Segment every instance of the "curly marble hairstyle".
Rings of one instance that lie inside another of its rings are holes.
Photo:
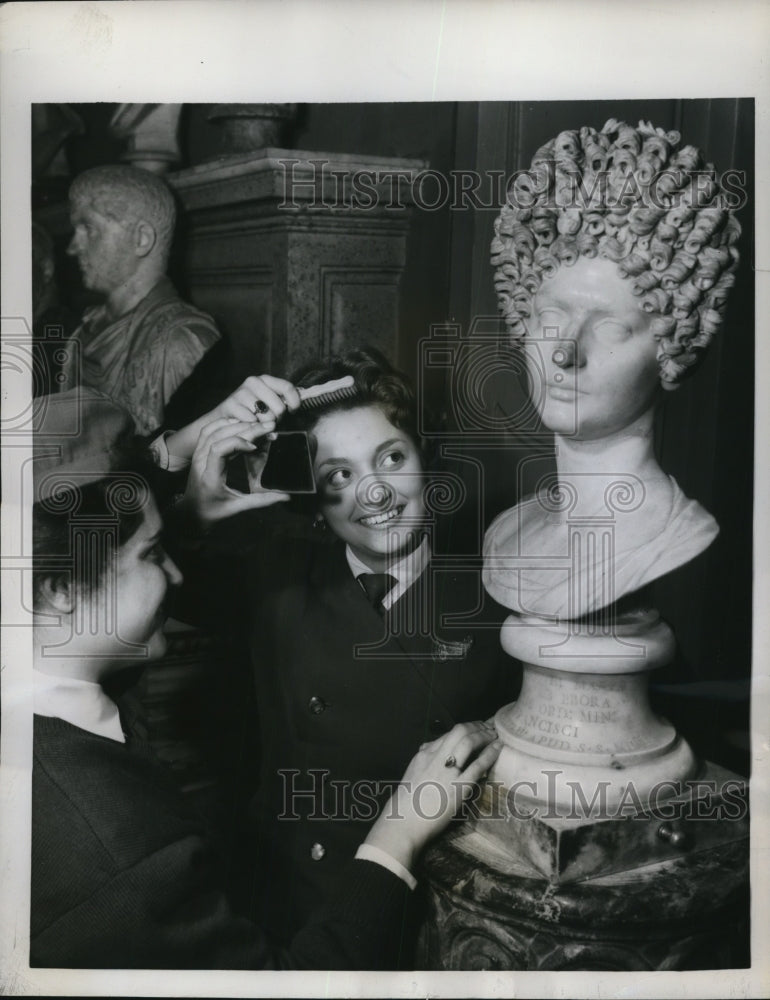
[[[641,121],[637,129],[611,118],[599,132],[590,127],[563,132],[536,151],[529,170],[518,172],[496,223],[491,253],[499,304],[512,339],[524,338],[535,295],[544,278],[551,276],[560,266],[574,264],[580,256],[605,258],[615,262],[621,276],[629,281],[642,309],[655,316],[653,326],[662,386],[671,390],[696,367],[721,323],[738,260],[739,223],[722,202],[717,173],[694,146],[680,146],[680,135]]]
[[[70,186],[69,197],[71,202],[91,201],[98,212],[126,226],[142,221],[149,223],[155,230],[159,252],[167,258],[173,236],[176,214],[175,202],[171,191],[162,179],[146,170],[127,165],[108,165],[92,168],[78,175]]]

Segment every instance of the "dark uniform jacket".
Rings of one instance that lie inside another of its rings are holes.
[[[135,739],[123,744],[83,730],[60,719],[35,716],[34,738],[30,966],[105,968],[223,968],[284,969],[381,968],[393,965],[407,888],[402,881],[382,867],[367,861],[350,861],[343,869],[333,899],[285,950],[275,946],[261,927],[234,915],[221,888],[218,869],[206,832],[148,746]]]
[[[254,894],[255,916],[286,939],[334,889],[344,862],[354,854],[384,801],[422,742],[434,739],[458,722],[487,718],[514,697],[518,686],[517,664],[500,649],[499,632],[505,612],[485,598],[477,562],[434,556],[424,573],[384,616],[375,610],[349,569],[342,541],[292,536],[288,531],[256,529],[246,516],[227,523],[228,542],[208,540],[208,557],[183,566],[188,594],[200,613],[229,616],[230,626],[246,631],[254,673],[262,752],[259,787],[252,806],[260,869]]]

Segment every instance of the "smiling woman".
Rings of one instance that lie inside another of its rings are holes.
[[[359,407],[352,411],[332,412],[320,418],[313,428],[314,456],[313,465],[319,496],[319,509],[329,528],[350,547],[352,553],[374,572],[384,571],[392,560],[408,554],[417,544],[425,516],[425,507],[423,499],[424,475],[417,447],[406,433],[398,433],[381,408]]]
[[[196,440],[185,501],[175,509],[178,516],[191,515],[210,530],[195,540],[188,521],[177,524],[173,546],[184,566],[187,617],[247,634],[254,674],[262,755],[259,786],[251,806],[260,849],[250,908],[281,939],[287,939],[315,905],[331,896],[345,857],[354,850],[376,814],[376,808],[418,745],[462,721],[487,717],[517,689],[515,666],[503,656],[495,636],[503,611],[483,598],[478,560],[445,568],[433,551],[439,516],[428,501],[433,480],[424,463],[414,392],[407,379],[374,350],[361,350],[304,368],[291,382],[266,375],[249,379],[207,419],[166,438],[169,457],[186,460]],[[255,487],[250,495],[237,494],[225,483],[227,459],[238,452],[257,456],[251,479],[257,483],[264,457],[251,443],[276,428],[308,434],[317,492],[303,501],[317,530],[270,512],[255,511],[289,497]],[[353,379],[355,391],[313,407],[301,406],[298,390],[347,376]]]
[[[356,393],[351,398],[312,409],[297,408],[289,417],[287,424],[309,434],[318,501],[318,513],[329,527],[372,572],[379,572],[417,547],[424,536],[427,514],[424,500],[426,475],[414,393],[408,382],[375,351],[359,351],[327,366],[312,365],[296,374],[295,383],[304,388],[330,381],[346,367],[354,374]]]

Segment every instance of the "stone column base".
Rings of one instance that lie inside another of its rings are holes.
[[[429,915],[420,932],[416,967],[434,970],[565,970],[639,971],[738,968],[749,966],[749,840],[734,841],[704,851],[565,886],[519,873],[515,861],[492,856],[471,858],[458,844],[463,832],[454,831],[431,848],[425,856],[422,877],[428,881]]]

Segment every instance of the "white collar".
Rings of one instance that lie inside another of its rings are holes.
[[[416,581],[422,574],[430,561],[431,555],[428,537],[425,536],[419,546],[397,561],[388,566],[387,572],[396,578],[396,584],[384,597],[382,602],[384,609],[389,609]],[[365,573],[369,574],[373,571],[355,555],[349,546],[346,546],[346,558],[351,571],[356,578]]]
[[[34,712],[38,715],[58,718],[90,733],[119,742],[126,743],[117,706],[105,693],[99,683],[82,679],[49,675],[34,669]]]

